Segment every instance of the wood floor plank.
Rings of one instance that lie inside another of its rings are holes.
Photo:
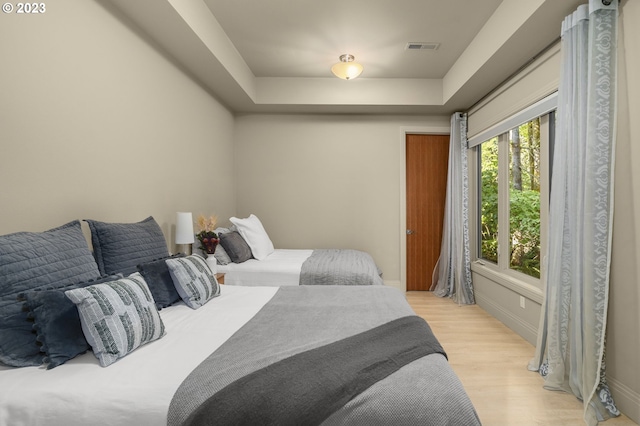
[[[543,389],[543,379],[537,374],[527,370],[527,365],[534,353],[534,347],[514,332],[476,305],[459,306],[450,299],[436,297],[432,292],[412,291],[406,293],[408,301],[417,314],[427,320],[448,355],[450,364],[460,379],[473,403],[484,426],[553,426],[584,426],[582,403],[572,395]],[[600,424],[604,426],[618,426],[637,425],[631,420],[623,415]]]

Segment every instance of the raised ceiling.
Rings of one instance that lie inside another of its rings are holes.
[[[285,0],[260,1],[250,0],[204,0],[207,5],[256,77],[302,77],[331,78],[330,68],[342,53],[352,53],[366,68],[361,78],[395,78],[442,79],[499,5],[502,0],[450,0],[446,1],[424,0],[350,0],[297,1]],[[438,50],[405,50],[407,42],[440,42]]]
[[[582,1],[576,0],[324,0],[135,0],[102,0],[117,6],[115,13],[151,39],[152,43],[202,86],[235,113],[268,112],[447,114],[468,108],[558,38],[561,20]],[[334,78],[329,69],[342,53],[352,53],[365,68],[357,80],[345,81]],[[415,42],[439,43],[438,49],[407,50],[406,45]]]

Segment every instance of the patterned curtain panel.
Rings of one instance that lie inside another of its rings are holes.
[[[443,233],[440,256],[434,270],[431,289],[437,296],[453,298],[458,304],[474,304],[475,302],[471,277],[470,262],[469,217],[468,198],[469,194],[467,151],[467,115],[462,113],[454,113],[451,119],[451,125],[448,172]]]
[[[584,402],[585,422],[590,425],[619,414],[607,386],[605,376],[605,335],[607,315],[613,210],[613,187],[615,140],[616,49],[618,0],[590,0],[590,4],[581,6],[562,23],[562,70],[558,97],[557,128],[551,186],[548,262],[546,277],[546,295],[542,310],[536,353],[528,368],[543,374],[546,389],[568,391]]]

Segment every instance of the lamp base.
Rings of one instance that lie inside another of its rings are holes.
[[[192,244],[176,244],[177,252],[179,253],[183,253],[187,255],[191,255],[192,253]]]

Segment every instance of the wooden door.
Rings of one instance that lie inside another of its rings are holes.
[[[407,291],[416,290],[429,290],[431,285],[433,270],[438,259],[441,245],[444,209],[446,193],[449,143],[449,135],[430,135],[406,134],[406,212],[407,234],[406,243],[407,263],[406,267],[407,275]]]

